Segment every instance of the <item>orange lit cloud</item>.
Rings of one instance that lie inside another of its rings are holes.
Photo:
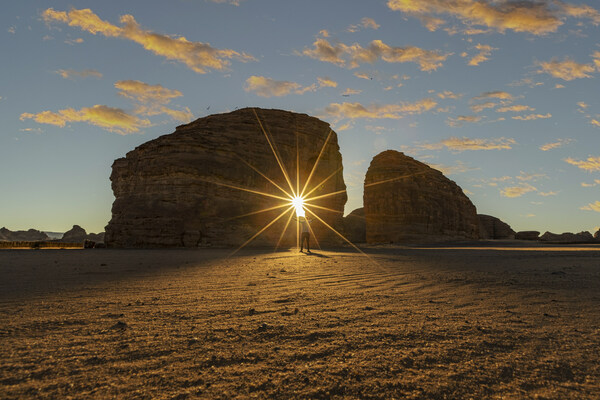
[[[490,92],[485,92],[480,95],[473,98],[472,100],[481,100],[490,98],[494,98],[504,100],[512,100],[513,96],[509,93],[504,91],[488,91]]]
[[[427,98],[413,103],[406,103],[382,105],[373,104],[368,106],[365,106],[359,103],[330,103],[323,111],[324,116],[332,117],[337,120],[346,118],[353,119],[363,118],[374,119],[401,119],[404,115],[419,114],[428,111],[435,107],[437,104],[433,99]]]
[[[63,127],[70,122],[83,122],[100,127],[106,130],[124,135],[131,133],[138,132],[140,128],[150,126],[150,122],[145,119],[141,119],[118,108],[114,108],[103,105],[96,105],[92,107],[85,107],[79,110],[71,108],[60,110],[58,112],[44,111],[36,114],[30,113],[23,113],[20,117],[21,120],[32,119],[39,123],[49,124],[61,127]]]
[[[279,81],[269,78],[261,76],[251,76],[246,81],[245,91],[249,92],[253,92],[262,97],[282,97],[293,93],[296,94],[303,94],[309,91],[313,91],[317,89],[317,85],[315,84],[309,86],[303,87],[299,83],[288,81]]]
[[[532,114],[521,116],[513,116],[512,119],[519,120],[527,121],[540,119],[544,119],[551,118],[552,114],[550,113],[546,113],[548,114]]]
[[[572,165],[574,165],[586,171],[591,172],[600,171],[600,157],[589,157],[585,160],[580,161],[572,158],[568,158],[564,160],[566,162]]]
[[[587,206],[584,206],[579,209],[584,210],[600,212],[600,201],[596,201],[596,202],[588,204]]]
[[[548,151],[557,148],[561,147],[570,143],[573,142],[573,139],[558,139],[557,141],[545,144],[539,147],[540,150],[544,151]]]
[[[352,32],[356,32],[360,30],[362,28],[368,28],[376,30],[381,26],[375,22],[376,21],[371,18],[364,17],[366,18],[362,18],[360,24],[354,25],[350,25],[352,26],[348,27],[347,31]]]
[[[338,84],[337,82],[332,80],[332,79],[325,77],[324,78],[318,77],[317,79],[320,87],[331,87],[336,88]]]
[[[471,108],[473,112],[478,113],[486,109],[488,109],[496,107],[498,104],[494,102],[484,102],[484,103],[472,105],[470,108]]]
[[[301,54],[325,62],[332,63],[341,67],[356,68],[365,63],[373,63],[380,60],[390,63],[398,63],[413,62],[419,64],[421,71],[427,71],[437,70],[440,67],[450,54],[443,54],[437,51],[432,51],[426,50],[416,47],[392,47],[384,43],[380,40],[373,40],[366,49],[356,43],[349,46],[342,43],[332,44],[324,38],[318,38],[313,44],[313,48],[305,48]]]
[[[437,96],[442,99],[458,99],[462,97],[462,94],[458,94],[454,93],[451,91],[442,91],[444,92],[437,93]]]
[[[514,139],[506,138],[487,139],[479,138],[465,138],[451,137],[436,143],[432,143],[420,144],[415,147],[419,149],[436,150],[444,148],[454,151],[462,152],[463,151],[488,150],[495,150],[512,149],[512,146],[516,143]]]
[[[497,50],[497,48],[494,48],[488,45],[484,45],[478,44],[474,47],[480,52],[478,54],[471,58],[468,63],[469,66],[477,66],[482,62],[488,60],[490,55],[493,50]]]
[[[188,108],[181,110],[174,110],[165,106],[170,103],[172,99],[183,96],[180,91],[168,89],[158,84],[152,85],[136,80],[117,81],[114,86],[119,90],[119,95],[125,97],[138,103],[134,113],[141,115],[150,116],[162,114],[166,114],[176,120],[184,122],[188,122],[194,117]]]
[[[80,71],[69,69],[67,70],[61,69],[54,72],[58,73],[62,78],[67,79],[82,78],[93,77],[98,79],[103,77],[103,74],[97,71],[92,69],[88,69]]]
[[[470,171],[478,170],[480,168],[475,168],[469,167],[461,161],[457,161],[456,165],[446,166],[448,165],[434,164],[427,164],[432,168],[437,169],[445,175],[449,175],[462,173]]]
[[[600,121],[599,121],[595,119],[592,119],[588,122],[591,124],[595,126],[600,127]]]
[[[464,122],[470,123],[474,123],[479,122],[481,121],[483,117],[477,116],[459,116],[455,118],[448,118],[446,122],[446,124],[452,127],[460,127],[462,126]]]
[[[234,59],[242,62],[255,61],[255,58],[247,54],[228,49],[216,49],[206,43],[189,41],[184,37],[173,37],[152,32],[141,28],[132,15],[123,15],[120,19],[122,26],[117,26],[102,20],[89,9],[73,9],[68,12],[56,11],[51,8],[44,11],[42,15],[46,22],[61,22],[73,27],[77,27],[92,34],[101,34],[107,37],[116,37],[133,41],[141,45],[147,50],[171,60],[179,61],[197,73],[206,73],[209,69],[218,70],[226,70],[230,64],[229,60]]]
[[[580,78],[591,78],[590,72],[591,73],[595,72],[595,67],[590,64],[581,64],[574,61],[567,57],[562,62],[555,59],[548,62],[538,62],[537,65],[542,68],[538,70],[537,73],[546,73],[556,78],[562,79],[566,81],[569,81]]]
[[[561,20],[563,12],[560,7],[553,7],[553,2],[541,2],[529,0],[516,1],[498,0],[389,0],[387,4],[390,9],[403,12],[421,19],[430,18],[436,15],[448,15],[458,19],[467,26],[478,25],[494,29],[499,32],[510,30],[517,32],[525,32],[537,35],[542,35],[556,31],[559,26],[563,24]]]
[[[520,197],[529,192],[537,191],[537,188],[531,185],[526,183],[522,183],[522,184],[515,186],[505,188],[500,192],[503,197],[513,198]]]
[[[525,105],[514,105],[512,106],[507,106],[496,109],[496,111],[501,113],[510,112],[516,112],[531,111],[535,111],[535,108]]]

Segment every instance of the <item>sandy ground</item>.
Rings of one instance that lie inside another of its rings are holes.
[[[464,248],[368,248],[369,258],[350,250],[318,251],[311,256],[288,250],[276,253],[246,250],[229,259],[226,250],[0,250],[0,399],[48,398],[105,398],[151,399],[231,398],[492,399],[600,399],[600,246],[540,248],[497,248],[493,246]]]

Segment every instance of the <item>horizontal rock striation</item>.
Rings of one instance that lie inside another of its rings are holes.
[[[364,208],[366,220],[366,239],[368,243],[399,243],[430,242],[454,240],[470,240],[479,238],[479,222],[475,207],[459,186],[447,178],[440,172],[400,152],[389,150],[379,154],[373,158],[366,175],[364,189]]]
[[[344,206],[347,199],[342,170],[342,160],[336,136],[327,123],[306,115],[284,111],[246,108],[229,113],[208,116],[177,128],[175,132],[145,143],[114,162],[111,178],[115,199],[112,210],[112,218],[106,228],[106,244],[115,247],[162,247],[241,246],[271,222],[267,229],[251,241],[251,245],[292,245],[296,243],[296,225],[290,213],[280,216],[288,207],[275,208],[288,202],[288,194],[301,191],[315,164],[319,159],[306,191],[311,197],[324,196],[311,202],[322,208],[312,208],[323,222],[307,213],[313,220],[312,227],[317,240],[321,243],[338,242],[337,236],[324,224],[341,231]],[[288,230],[282,234],[289,220]],[[279,162],[273,153],[279,154]]]

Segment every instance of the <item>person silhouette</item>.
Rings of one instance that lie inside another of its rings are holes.
[[[300,218],[295,218],[300,224],[301,231],[300,244],[300,252],[303,252],[304,246],[304,242],[306,242],[307,253],[311,253],[310,248],[310,229],[309,225],[314,220],[308,219],[303,216],[298,217]]]

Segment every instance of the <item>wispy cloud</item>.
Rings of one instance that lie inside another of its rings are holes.
[[[456,165],[451,165],[433,164],[427,163],[430,167],[436,169],[440,171],[445,175],[450,175],[468,172],[480,169],[481,168],[476,168],[470,167],[461,161],[457,161]]]
[[[239,6],[242,1],[245,1],[243,0],[205,0],[207,1],[219,4],[230,4],[235,6]]]
[[[179,91],[166,88],[159,84],[152,85],[136,80],[117,81],[114,86],[119,90],[118,94],[135,102],[136,106],[134,113],[138,115],[150,116],[162,114],[166,114],[176,120],[184,122],[188,122],[194,117],[188,107],[183,110],[177,110],[166,107],[174,98],[181,97],[182,93]]]
[[[512,198],[520,197],[527,193],[537,191],[537,188],[527,183],[523,183],[516,186],[509,187],[503,188],[500,192],[503,197]]]
[[[347,96],[359,94],[363,91],[362,90],[347,88],[342,94],[343,96]]]
[[[598,24],[598,12],[590,6],[575,5],[558,1],[552,1],[544,2],[532,0],[511,1],[507,0],[388,0],[387,4],[390,9],[403,12],[419,18],[426,27],[432,18],[438,19],[436,26],[441,26],[445,22],[436,17],[443,14],[457,19],[471,29],[474,24],[501,32],[508,30],[529,33],[535,35],[544,35],[556,31],[564,23],[563,19],[567,17],[590,19],[594,24]]]
[[[504,91],[488,91],[490,92],[485,92],[478,96],[472,98],[473,101],[475,101],[492,98],[503,100],[513,100],[513,96],[509,93]]]
[[[71,69],[60,69],[55,72],[65,79],[84,78],[93,77],[98,79],[103,77],[103,74],[93,69],[87,69],[80,71],[75,70]]]
[[[264,97],[280,97],[292,94],[303,94],[310,91],[314,91],[318,88],[316,84],[309,85],[304,87],[298,83],[290,81],[280,81],[261,76],[251,76],[246,80],[246,84],[244,90],[248,92],[253,92],[259,96]]]
[[[589,157],[585,160],[576,160],[572,158],[568,158],[563,160],[569,164],[574,165],[583,170],[590,172],[600,171],[600,157]]]
[[[333,44],[324,38],[317,38],[312,48],[305,48],[301,54],[321,61],[332,63],[341,67],[351,68],[356,68],[365,63],[371,64],[380,60],[390,63],[402,63],[411,62],[419,64],[421,71],[428,71],[436,70],[442,66],[444,62],[450,54],[443,54],[438,51],[432,51],[410,46],[408,47],[393,47],[386,44],[379,40],[373,40],[366,48],[356,43],[349,45],[342,43],[337,43]]]
[[[474,56],[469,60],[468,65],[471,66],[477,66],[481,63],[488,60],[493,50],[497,50],[497,48],[494,48],[488,45],[484,45],[478,44],[474,47],[480,52]]]
[[[223,71],[229,67],[231,58],[242,62],[257,61],[254,57],[248,54],[229,49],[217,49],[206,43],[189,41],[184,37],[175,37],[156,33],[142,28],[137,22],[132,15],[124,15],[120,17],[121,27],[102,20],[89,9],[72,9],[67,12],[59,11],[49,8],[43,12],[42,16],[47,23],[54,22],[66,23],[70,26],[79,28],[94,35],[101,34],[105,36],[130,40],[141,45],[147,50],[157,55],[162,56],[170,60],[174,60],[182,63],[195,72],[203,74],[211,70]]]
[[[595,72],[595,67],[590,64],[581,64],[567,57],[562,62],[556,59],[546,62],[538,62],[537,64],[540,68],[536,73],[545,73],[557,78],[569,81],[580,78],[591,78],[590,72],[591,73]]]
[[[559,139],[553,142],[547,143],[539,147],[539,149],[543,151],[547,151],[561,147],[569,144],[573,142],[575,140],[571,139]]]
[[[326,117],[332,117],[337,120],[344,119],[357,119],[361,118],[374,119],[400,119],[405,115],[420,114],[434,108],[437,104],[432,98],[426,98],[413,103],[403,102],[399,104],[387,104],[383,105],[373,104],[366,106],[358,102],[352,103],[345,102],[343,103],[330,103],[320,114]]]
[[[376,30],[380,27],[380,25],[376,23],[374,19],[366,17],[362,18],[360,23],[355,25],[350,25],[347,29],[348,32],[356,32],[362,29],[368,28]]]
[[[587,205],[579,208],[582,210],[584,210],[600,212],[600,201],[597,201],[593,203],[590,203]]]
[[[336,88],[338,84],[337,82],[327,77],[318,77],[317,79],[319,87],[331,87]]]
[[[455,118],[450,117],[446,120],[446,124],[452,127],[461,127],[465,122],[468,123],[474,123],[479,122],[481,121],[483,117],[479,116],[473,116],[475,115],[466,116],[462,115]]]
[[[32,113],[23,113],[20,117],[21,121],[32,119],[39,123],[48,124],[63,127],[70,122],[83,122],[100,127],[106,130],[124,135],[137,132],[144,127],[151,126],[150,121],[136,117],[119,108],[114,108],[103,105],[96,105],[92,107],[85,107],[79,110],[71,108],[60,110],[58,112],[46,111],[34,114]]]
[[[450,138],[434,143],[417,144],[415,147],[418,149],[437,150],[444,148],[454,151],[460,152],[464,151],[487,150],[495,150],[512,149],[512,146],[516,144],[515,139],[500,137],[502,138],[483,139],[485,138],[466,138],[450,137]]]
[[[451,91],[442,91],[444,92],[437,93],[437,96],[442,99],[458,99],[462,97],[462,94],[458,94]]]
[[[473,105],[470,107],[473,112],[478,113],[479,113],[485,110],[486,109],[488,109],[496,107],[498,104],[499,103],[491,102],[486,102],[482,103]]]
[[[519,120],[527,121],[541,119],[547,119],[552,117],[552,113],[548,113],[546,114],[532,114],[520,116],[513,116],[512,119]]]
[[[500,107],[495,110],[500,113],[511,112],[536,111],[535,110],[535,108],[525,105],[513,105],[511,106]]]

